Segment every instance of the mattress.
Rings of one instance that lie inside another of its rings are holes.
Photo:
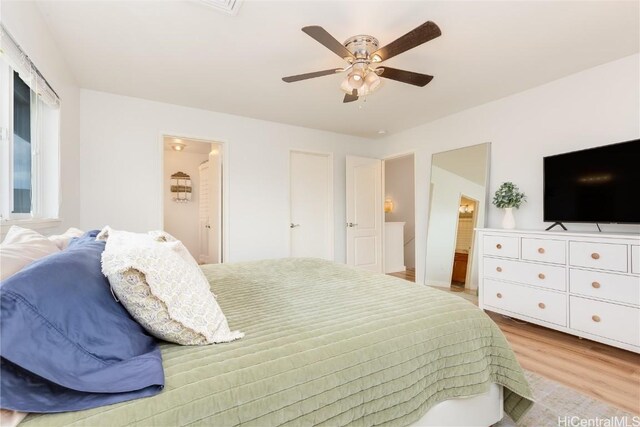
[[[491,382],[504,385],[504,410],[517,421],[532,404],[532,394],[523,372],[501,331],[480,309],[460,297],[395,278],[315,259],[282,259],[202,267],[232,328],[246,333],[243,339],[229,343],[197,347],[180,346],[166,343],[161,345],[166,381],[164,390],[157,396],[84,411],[55,414],[30,414],[23,423],[24,427],[76,425],[127,425],[304,426],[317,425],[334,426],[409,425],[419,419],[437,402],[453,398],[474,396],[487,391]]]

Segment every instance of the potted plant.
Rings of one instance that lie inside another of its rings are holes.
[[[499,208],[504,209],[504,215],[502,223],[502,227],[505,229],[515,229],[515,219],[513,213],[513,208],[519,208],[522,203],[526,201],[526,194],[519,192],[519,187],[511,182],[503,182],[495,193],[493,200],[494,205]]]

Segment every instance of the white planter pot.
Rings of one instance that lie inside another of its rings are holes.
[[[504,216],[502,222],[502,228],[505,229],[515,229],[516,225],[515,220],[515,218],[513,214],[513,208],[504,208]]]

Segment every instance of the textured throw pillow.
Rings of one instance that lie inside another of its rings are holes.
[[[164,340],[184,345],[201,345],[231,341],[241,338],[243,334],[237,331],[230,331],[226,318],[211,292],[209,284],[196,262],[182,243],[165,232],[151,232],[147,234],[132,233],[105,228],[98,237],[108,240],[102,258],[102,271],[108,278],[114,293],[129,312],[149,333]]]
[[[0,280],[4,280],[8,278],[36,260],[60,251],[57,245],[44,236],[32,230],[16,226],[12,226],[9,230],[3,241],[0,245]]]
[[[64,250],[69,244],[72,238],[81,237],[84,233],[83,231],[76,228],[71,227],[64,233],[60,235],[52,235],[47,238],[56,245],[60,250]]]

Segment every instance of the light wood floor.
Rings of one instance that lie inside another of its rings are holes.
[[[552,380],[556,381],[583,393],[629,412],[640,415],[640,355],[634,353],[539,326],[508,318],[496,313],[487,312],[500,328],[511,345],[522,367]],[[393,275],[415,282],[415,272],[400,276],[400,272]]]
[[[415,269],[411,268],[403,272],[391,273],[388,275],[392,276],[407,280],[413,282],[415,282]]]
[[[640,415],[640,355],[634,353],[539,326],[507,318],[499,314],[487,312],[505,334],[523,368],[537,373],[545,377],[563,384],[590,396],[632,413]]]

